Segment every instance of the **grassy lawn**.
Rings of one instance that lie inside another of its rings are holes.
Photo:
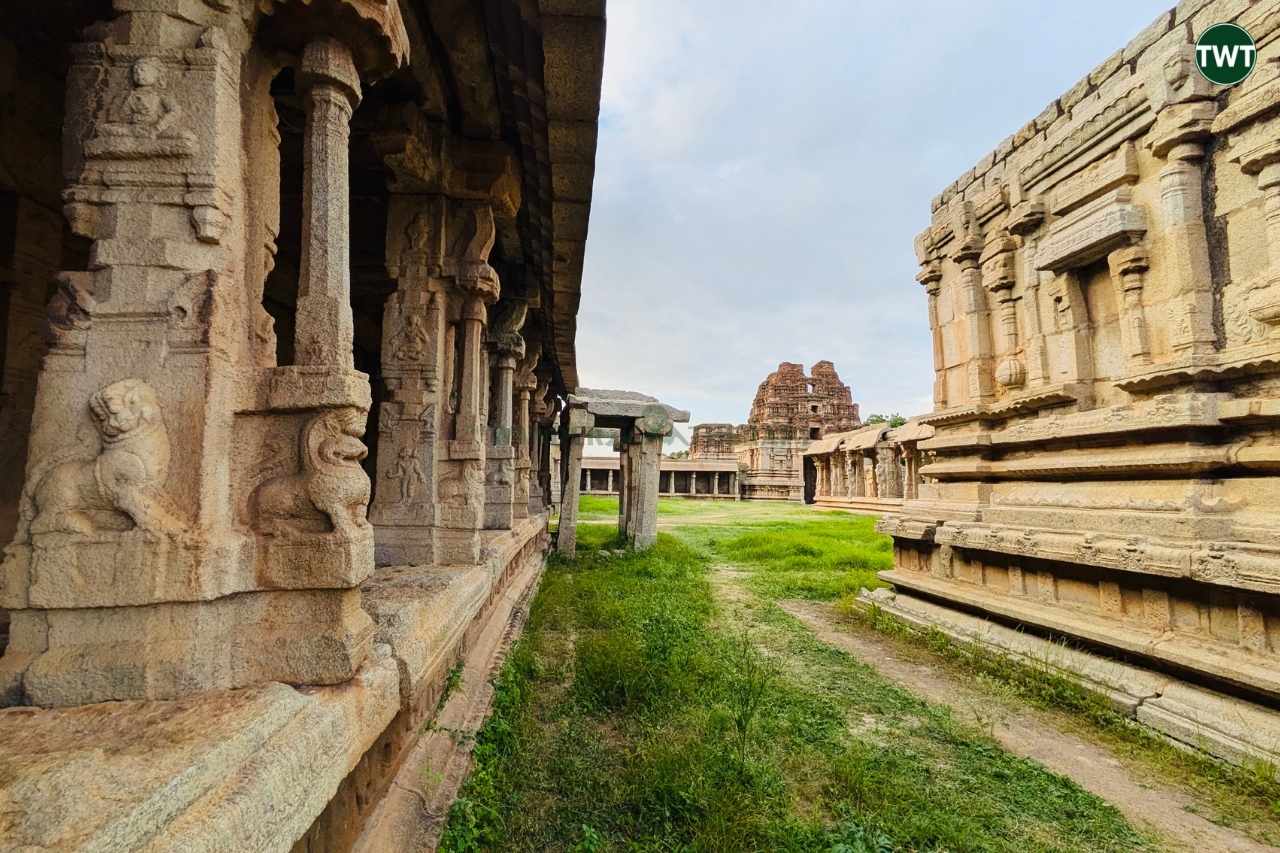
[[[875,670],[825,645],[773,603],[778,596],[832,598],[874,581],[874,571],[888,566],[888,548],[865,518],[783,506],[766,512],[746,505],[723,523],[702,523],[727,510],[713,501],[664,501],[663,532],[652,551],[614,556],[599,549],[616,546],[611,525],[584,523],[579,529],[579,557],[572,561],[551,560],[525,630],[498,679],[494,711],[476,743],[476,768],[452,811],[442,850],[697,851],[1132,851],[1151,846],[1112,807],[1044,768],[1005,752],[987,735],[883,679]],[[725,592],[724,564],[746,573],[742,592]],[[613,519],[605,499],[586,497],[582,512]],[[673,503],[688,515],[671,519]]]

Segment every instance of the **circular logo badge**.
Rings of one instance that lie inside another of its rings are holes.
[[[1195,47],[1195,58],[1198,71],[1211,83],[1230,86],[1240,83],[1252,72],[1257,59],[1255,43],[1250,35],[1240,26],[1230,23],[1221,23],[1210,26],[1198,38]]]

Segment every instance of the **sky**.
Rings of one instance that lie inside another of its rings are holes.
[[[929,224],[931,198],[1162,13],[1173,0],[1040,0],[921,0],[901,4],[848,0],[609,0],[600,135],[577,340],[580,383],[588,387],[639,390],[691,411],[691,422],[745,422],[757,385],[782,361],[832,360],[865,416],[880,412],[916,414],[931,410],[932,358],[924,290],[915,280],[914,236]]]

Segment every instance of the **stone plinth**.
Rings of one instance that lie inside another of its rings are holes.
[[[423,567],[388,567],[362,588],[363,606],[376,626],[374,649],[351,680],[340,686],[298,689],[277,683],[168,701],[123,701],[56,710],[22,707],[0,710],[0,800],[7,816],[6,844],[54,850],[226,851],[289,850],[299,842],[324,851],[348,848],[436,707],[452,667],[469,656],[479,635],[512,616],[511,606],[497,607],[502,600],[523,598],[539,576],[546,545],[546,518],[538,515],[507,531],[486,534],[486,561],[464,570]],[[270,642],[244,638],[259,648],[271,648]]]
[[[1273,311],[1280,230],[1276,228],[1275,104],[1280,101],[1275,18],[1260,6],[1238,5],[1163,16],[1125,52],[1126,62],[1105,64],[934,199],[931,225],[915,240],[934,350],[934,410],[918,420],[934,433],[919,439],[918,492],[878,525],[895,540],[895,569],[883,576],[895,586],[1130,656],[1133,662],[1191,673],[1205,685],[1280,699],[1280,554],[1272,529],[1280,507],[1280,454],[1274,438],[1280,370],[1280,312]],[[1194,68],[1191,34],[1233,17],[1259,41],[1257,69],[1247,82],[1228,90],[1209,85]]]

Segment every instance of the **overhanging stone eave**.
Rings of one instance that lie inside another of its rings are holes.
[[[579,304],[594,174],[603,68],[604,31],[604,3],[597,0],[542,0],[539,4],[543,29],[544,85],[551,198],[551,242],[553,265],[550,280],[553,295],[552,324],[553,346],[566,392],[577,387],[576,348],[576,316]]]

